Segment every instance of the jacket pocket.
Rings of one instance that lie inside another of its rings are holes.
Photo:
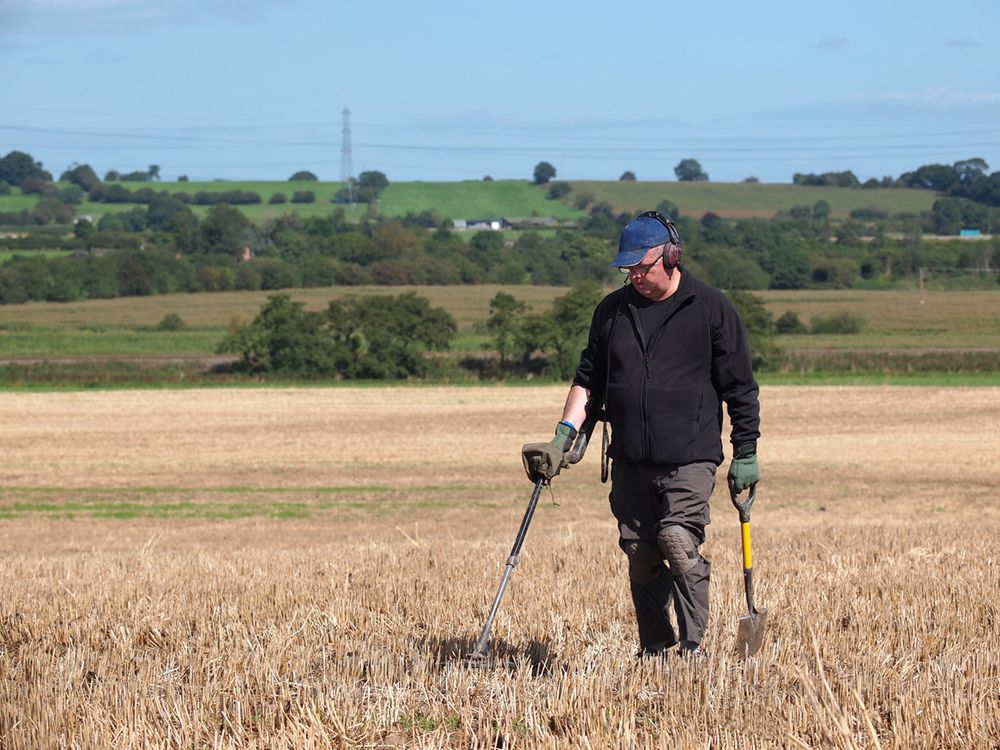
[[[699,433],[699,429],[704,403],[704,395],[700,389],[665,389],[650,387],[647,392],[647,426],[649,437],[650,462],[657,464],[676,464],[689,462],[693,456],[695,443]]]

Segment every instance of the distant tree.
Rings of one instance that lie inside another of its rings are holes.
[[[52,183],[38,176],[29,176],[23,178],[20,184],[21,192],[26,195],[31,194],[36,194],[42,196],[53,197],[56,189]]]
[[[122,174],[118,170],[112,169],[107,171],[104,177],[104,182],[114,182],[122,180]]]
[[[571,185],[565,181],[558,181],[548,183],[547,198],[557,200],[562,198],[569,194],[572,190]]]
[[[703,170],[700,164],[696,159],[688,158],[680,161],[674,169],[675,175],[679,181],[709,181],[709,176]]]
[[[828,219],[831,211],[831,207],[828,201],[821,199],[814,204],[812,211],[812,217],[819,221],[824,221]]]
[[[294,173],[289,179],[289,181],[318,181],[318,177],[310,171],[302,170]]]
[[[758,264],[743,254],[726,247],[712,246],[700,250],[697,254],[697,262],[703,270],[706,280],[715,286],[728,290],[739,289],[767,289],[769,282],[769,276]]]
[[[180,175],[177,181],[180,182],[188,182],[189,180],[188,176],[186,175]]]
[[[63,203],[71,205],[80,205],[86,196],[86,194],[80,186],[75,184],[70,185],[58,191],[52,196]]]
[[[323,314],[304,310],[304,303],[292,301],[289,295],[283,293],[271,296],[252,323],[242,325],[232,330],[219,346],[219,353],[238,353],[241,357],[241,366],[250,372],[267,374],[280,373],[309,377],[330,376],[334,371],[334,341],[323,332]],[[241,268],[248,268],[253,264],[244,264]],[[259,277],[256,282],[259,288]]]
[[[427,299],[413,292],[398,295],[340,299],[330,303],[325,318],[325,323],[335,343],[337,352],[336,371],[346,378],[395,378],[424,377],[430,369],[432,363],[425,355],[428,350],[446,350],[457,329],[453,317],[441,308],[431,308]]]
[[[486,175],[481,179],[486,182],[492,182],[494,178],[490,175]]]
[[[12,151],[0,159],[0,180],[19,187],[25,179],[33,178],[47,182],[52,181],[52,175],[44,169],[41,162],[37,162],[29,154],[18,151]]]
[[[636,181],[636,176],[633,171],[627,170],[619,177],[619,181]]]
[[[379,171],[374,170],[361,172],[358,176],[357,183],[359,188],[373,191],[376,199],[384,189],[389,185],[389,181],[385,174]]]
[[[101,180],[89,165],[85,164],[81,165],[73,165],[59,177],[59,181],[68,181],[80,187],[84,190],[88,192],[97,186],[101,184]]]
[[[291,199],[291,203],[302,204],[313,203],[316,199],[314,191],[295,191]]]
[[[85,249],[89,250],[92,246],[97,234],[97,230],[93,223],[86,219],[79,219],[74,226],[74,237],[83,245]]]
[[[983,159],[978,157],[974,157],[966,160],[960,160],[953,165],[958,181],[964,184],[969,182],[978,177],[986,175],[989,169],[989,164]]]
[[[160,166],[155,164],[151,164],[147,171],[147,181],[160,181]]]
[[[179,314],[175,313],[166,313],[155,327],[155,330],[166,332],[180,331],[186,328],[186,324]]]
[[[151,201],[147,209],[147,220],[149,228],[167,230],[173,226],[175,217],[179,214],[187,214],[191,219],[195,219],[194,214],[186,204],[174,197],[161,194]]]
[[[247,230],[252,228],[252,224],[240,211],[225,204],[219,204],[211,207],[201,226],[201,238],[206,252],[227,254],[235,256],[241,253],[245,243],[245,235]]]
[[[808,332],[808,328],[794,311],[788,310],[776,320],[774,325],[776,333],[783,334],[803,334]]]
[[[806,173],[795,173],[793,176],[793,184],[804,185],[844,187],[859,187],[861,183],[851,170],[840,172],[829,172],[820,174]]]
[[[755,176],[749,176],[744,178],[742,182],[744,183],[755,184],[759,183],[759,179]]]
[[[490,302],[490,314],[485,324],[485,330],[492,337],[495,349],[499,353],[501,370],[506,367],[514,350],[515,339],[518,334],[522,318],[528,313],[528,306],[522,301],[505,292],[498,292]]]
[[[782,244],[768,252],[762,264],[764,268],[770,275],[770,289],[798,289],[805,288],[809,283],[811,271],[809,259],[799,247],[789,244]]]
[[[984,205],[966,199],[949,197],[936,200],[933,205],[931,214],[935,233],[942,235],[956,235],[963,228],[988,230],[989,222],[989,209]]]
[[[533,181],[535,185],[542,185],[547,183],[556,176],[556,170],[554,166],[548,162],[542,161],[535,166],[533,174]]]
[[[561,379],[571,377],[577,366],[580,351],[585,347],[593,310],[602,297],[601,287],[595,282],[590,280],[579,281],[566,295],[555,298],[550,315],[545,316],[551,325],[551,333],[547,348],[554,353],[554,374]]]
[[[928,189],[940,192],[947,192],[953,186],[958,183],[958,174],[954,166],[942,164],[921,165],[915,172],[904,173],[898,180],[905,187]]]
[[[75,210],[72,205],[66,204],[53,197],[43,197],[36,205],[31,213],[38,223],[43,224],[53,223],[62,224],[69,224],[73,222],[75,217]]]
[[[268,202],[273,205],[288,203],[288,199],[285,193],[281,192],[275,192],[270,198]]]
[[[763,370],[774,369],[780,364],[782,352],[773,340],[774,326],[773,318],[761,298],[748,291],[731,291],[726,294],[731,300],[747,330],[753,366],[754,370]]]

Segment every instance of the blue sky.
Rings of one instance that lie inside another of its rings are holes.
[[[514,0],[496,4],[428,0],[422,2],[203,0],[0,0],[0,155],[15,149],[29,152],[57,176],[73,163],[89,163],[100,174],[159,166],[163,179],[284,179],[303,168],[328,181],[341,178],[342,109],[350,108],[353,173],[376,168],[393,180],[528,179],[537,161],[549,160],[563,179],[616,179],[627,169],[643,180],[674,180],[673,168],[682,158],[696,158],[713,181],[737,181],[752,175],[766,182],[790,182],[793,173],[852,170],[862,179],[899,174],[923,164],[981,157],[1000,171],[1000,4],[994,0],[805,3],[791,0],[709,3]]]

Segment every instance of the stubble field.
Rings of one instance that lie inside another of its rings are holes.
[[[770,609],[766,646],[746,663],[731,653],[743,605],[737,517],[722,486],[716,488],[705,554],[713,563],[713,608],[705,662],[638,662],[624,556],[619,552],[595,452],[555,481],[540,504],[492,635],[495,651],[516,661],[516,669],[469,670],[460,660],[477,637],[531,490],[520,468],[519,444],[549,436],[566,392],[562,386],[513,388],[328,388],[0,394],[0,747],[504,747],[996,747],[1000,739],[1000,501],[1000,388],[764,387],[762,481],[753,520],[758,605]]]

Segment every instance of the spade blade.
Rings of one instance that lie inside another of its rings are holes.
[[[754,655],[759,651],[762,646],[768,610],[764,609],[739,618],[737,634],[736,651],[744,658]]]

